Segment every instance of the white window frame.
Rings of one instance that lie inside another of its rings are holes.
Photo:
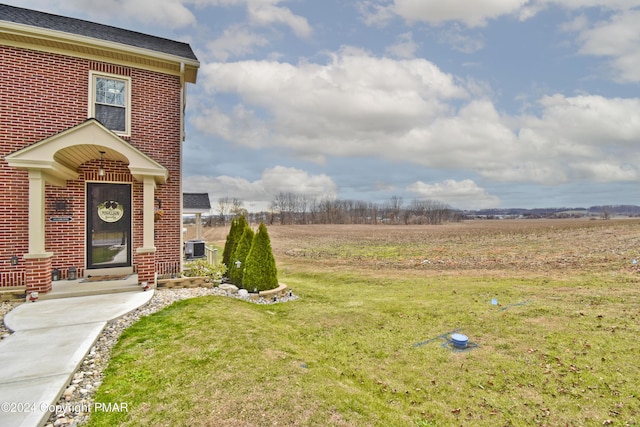
[[[89,71],[89,94],[88,117],[95,118],[96,92],[96,78],[103,78],[122,81],[125,83],[125,131],[112,130],[115,133],[122,136],[131,136],[131,78],[126,76],[93,71]]]

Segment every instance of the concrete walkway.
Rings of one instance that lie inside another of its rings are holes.
[[[59,398],[70,382],[75,372],[108,322],[124,315],[149,302],[153,295],[153,289],[143,293],[139,287],[134,291],[43,300],[23,303],[4,316],[4,324],[14,333],[0,342],[0,426],[36,427],[45,425],[50,415],[50,408],[54,408]]]

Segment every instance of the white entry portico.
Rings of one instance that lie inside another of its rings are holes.
[[[29,187],[28,253],[23,256],[27,260],[45,260],[52,257],[54,253],[46,251],[46,239],[45,228],[46,214],[45,183],[60,187],[66,187],[69,181],[73,181],[79,178],[78,168],[85,163],[102,159],[121,162],[126,164],[132,178],[141,183],[143,191],[142,206],[137,207],[142,213],[142,241],[133,242],[137,254],[145,254],[141,259],[155,259],[147,255],[155,253],[154,234],[154,207],[156,186],[166,183],[169,174],[166,168],[105,127],[95,119],[89,119],[79,125],[30,145],[5,157],[9,166],[28,171]]]

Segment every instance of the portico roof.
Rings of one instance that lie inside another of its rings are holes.
[[[105,160],[115,160],[125,162],[136,180],[142,181],[144,176],[151,176],[159,184],[165,183],[168,177],[168,170],[160,164],[139,150],[105,127],[98,121],[92,118],[81,124],[33,144],[6,156],[5,159],[11,167],[27,170],[40,170],[45,176],[48,182],[60,186],[64,186],[66,180],[78,179],[78,167],[87,161],[101,158],[101,150]]]

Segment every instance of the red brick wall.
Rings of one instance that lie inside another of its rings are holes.
[[[152,267],[155,266],[156,258],[155,253],[151,252],[149,253],[142,253],[138,254],[138,258],[139,262],[138,267],[138,280],[141,284],[145,282],[151,287],[155,282],[155,269]]]
[[[52,281],[51,283],[52,273],[51,274],[52,267],[51,258],[41,258],[37,259],[29,259],[25,260],[25,267],[26,277],[25,284],[27,287],[27,293],[35,291],[44,293],[50,291],[52,287]]]
[[[168,169],[169,177],[167,183],[156,187],[156,197],[161,200],[165,215],[156,224],[156,262],[179,262],[182,252],[180,245],[181,221],[179,208],[181,199],[180,144],[180,82],[179,77],[127,67],[111,65],[83,59],[4,46],[0,46],[0,154],[0,191],[4,198],[0,206],[0,274],[24,268],[25,263],[21,256],[28,252],[28,186],[27,173],[10,168],[4,159],[6,155],[77,125],[87,119],[90,69],[131,77],[132,114],[131,136],[124,139]],[[45,242],[47,251],[55,252],[51,262],[52,268],[59,268],[65,277],[68,266],[77,266],[80,275],[85,265],[85,199],[84,192],[86,180],[99,180],[95,173],[98,163],[94,161],[79,167],[80,176],[77,181],[68,181],[65,188],[46,185],[47,217]],[[138,261],[135,249],[142,246],[142,185],[131,177],[125,164],[107,161],[106,182],[133,182],[133,261],[135,266]],[[54,223],[48,220],[56,198],[70,199],[72,222]],[[21,258],[19,267],[10,267],[10,257],[15,254]]]

